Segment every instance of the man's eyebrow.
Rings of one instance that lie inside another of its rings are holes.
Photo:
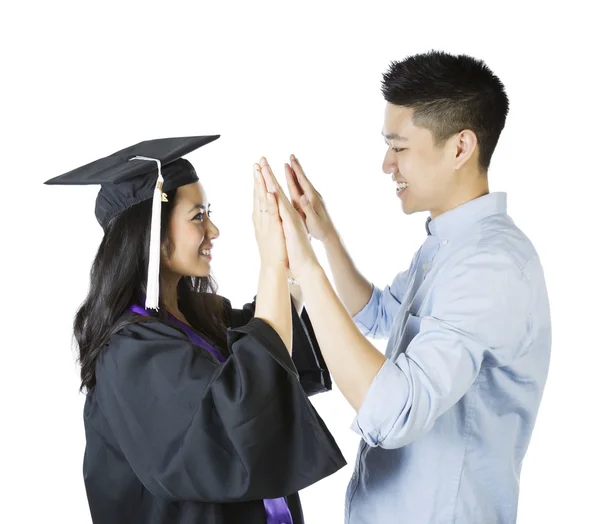
[[[397,134],[398,133],[394,133],[384,134],[382,131],[382,135],[388,140],[396,140],[405,141],[409,140],[407,138]]]

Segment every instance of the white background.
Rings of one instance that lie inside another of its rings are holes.
[[[3,165],[0,213],[2,222],[1,430],[0,523],[90,523],[81,469],[85,441],[82,420],[83,395],[78,393],[79,378],[71,338],[71,320],[87,289],[89,268],[102,235],[93,213],[96,188],[48,187],[42,181],[146,138],[221,133],[222,139],[190,155],[208,192],[221,237],[216,243],[213,264],[221,292],[242,306],[256,291],[258,260],[251,223],[252,163],[265,154],[280,177],[289,153],[295,153],[324,197],[339,230],[362,273],[382,287],[406,266],[424,238],[425,215],[403,216],[393,182],[380,170],[385,148],[381,133],[384,103],[380,91],[381,75],[391,60],[434,48],[482,57],[505,83],[512,107],[490,169],[491,190],[509,193],[509,214],[534,242],[543,261],[551,300],[554,342],[550,375],[533,438],[522,471],[519,523],[598,522],[599,435],[597,421],[599,395],[598,278],[598,88],[594,78],[598,63],[598,37],[588,2],[569,1],[556,8],[541,2],[318,2],[213,2],[69,2],[6,2],[1,9],[1,146]],[[358,439],[349,429],[353,414],[338,390],[313,399],[350,463],[341,472],[302,492],[306,523],[342,523],[345,486],[352,471]]]

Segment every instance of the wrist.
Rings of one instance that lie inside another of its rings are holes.
[[[288,275],[288,268],[285,263],[271,262],[267,263],[262,261],[260,269],[260,272],[264,274],[268,274],[274,277],[283,276],[287,279]]]
[[[307,264],[294,276],[298,286],[302,288],[310,284],[310,282],[317,280],[321,275],[324,275],[324,271],[320,264],[317,261]]]
[[[334,228],[327,236],[323,238],[322,243],[326,250],[334,249],[340,245],[341,245],[341,238],[337,231]]]

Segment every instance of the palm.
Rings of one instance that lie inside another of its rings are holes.
[[[261,159],[261,170],[267,187],[269,191],[277,196],[277,205],[285,239],[285,244],[290,270],[293,275],[299,275],[303,268],[313,263],[318,263],[307,234],[306,226],[301,216],[294,208],[286,196],[273,174],[265,159]]]
[[[298,274],[301,268],[305,263],[309,253],[313,253],[304,223],[302,219],[298,213],[291,209],[287,213],[280,208],[280,214],[282,214],[282,221],[283,231],[285,238],[286,250],[288,258],[289,267],[292,274]]]
[[[268,194],[261,174],[260,167],[256,164],[255,169],[254,200],[253,219],[256,239],[261,259],[262,264],[267,265],[283,265],[288,266],[288,258],[282,224],[278,209],[277,195]]]
[[[322,199],[315,205],[313,204],[316,214],[305,217],[305,224],[310,235],[318,240],[322,240],[325,238],[330,221]]]
[[[294,207],[298,212],[302,218],[310,235],[315,238],[322,241],[334,231],[333,225],[326,208],[323,198],[307,178],[301,166],[295,157],[291,156],[291,165],[285,164],[286,178],[289,191],[290,197]],[[306,206],[310,206],[311,212],[305,213]]]

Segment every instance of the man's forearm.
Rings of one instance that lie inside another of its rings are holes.
[[[372,284],[359,272],[346,249],[339,234],[336,232],[323,242],[327,255],[328,260],[333,276],[336,290],[345,307],[349,314],[353,317],[361,311],[367,304],[372,294]]]
[[[378,373],[386,359],[360,332],[335,292],[322,268],[317,263],[297,277],[302,288],[305,306],[309,315],[318,342],[328,367],[334,380],[342,393],[355,410],[359,410],[375,377]]]

